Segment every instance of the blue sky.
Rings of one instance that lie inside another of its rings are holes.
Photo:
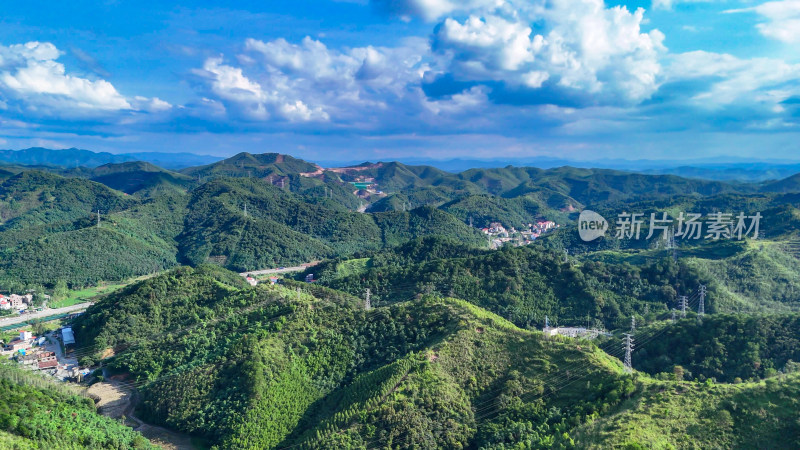
[[[657,0],[607,4],[599,0],[313,0],[236,2],[236,9],[200,1],[184,4],[122,0],[99,2],[4,2],[0,7],[0,148],[79,147],[99,151],[185,151],[223,156],[243,151],[262,152],[276,151],[326,161],[413,157],[523,158],[541,156],[586,160],[605,158],[644,159],[684,159],[718,157],[800,160],[800,0],[754,1]]]

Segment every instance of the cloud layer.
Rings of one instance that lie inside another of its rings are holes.
[[[403,31],[396,36],[382,36],[379,45],[367,39],[338,40],[324,35],[284,37],[247,32],[228,46],[175,44],[186,64],[174,71],[175,98],[137,92],[144,85],[111,79],[109,61],[99,61],[82,49],[45,42],[9,43],[0,46],[0,121],[23,134],[39,127],[55,134],[79,122],[82,132],[115,139],[137,133],[284,133],[373,137],[467,135],[474,133],[532,140],[559,137],[594,143],[593,138],[691,130],[722,132],[747,130],[798,131],[800,114],[800,64],[775,55],[754,58],[733,52],[704,50],[701,42],[676,47],[650,20],[645,10],[608,5],[602,0],[371,0],[374,20]],[[800,0],[779,0],[742,9],[718,10],[719,18],[749,17],[757,20],[749,35],[787,51],[800,42]],[[668,9],[673,2],[657,0],[651,6]],[[657,12],[658,16],[678,14],[681,9]],[[673,52],[670,48],[688,48],[692,51]],[[173,85],[153,92],[172,92]]]

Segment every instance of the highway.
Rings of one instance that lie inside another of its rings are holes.
[[[72,313],[85,310],[94,303],[90,302],[85,302],[65,307],[53,309],[45,309],[39,312],[28,313],[21,315],[16,315],[0,319],[0,327],[21,323],[25,323],[33,320],[42,319],[46,319],[51,316],[55,316]]]
[[[257,276],[261,275],[265,275],[286,273],[299,272],[307,270],[310,266],[311,268],[319,262],[311,262],[313,263],[308,263],[297,266],[280,268],[251,271],[240,273],[241,276],[245,277],[249,275]]]

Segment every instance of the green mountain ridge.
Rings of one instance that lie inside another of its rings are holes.
[[[112,347],[117,354],[105,362],[114,373],[127,374],[143,395],[137,416],[155,423],[201,437],[221,448],[518,448],[633,448],[656,445],[660,448],[691,448],[693,442],[716,443],[723,447],[749,447],[790,448],[798,443],[797,396],[800,380],[793,375],[733,386],[655,380],[642,373],[626,374],[620,362],[587,341],[545,337],[542,333],[520,329],[499,316],[461,300],[431,296],[396,301],[387,306],[365,310],[359,298],[310,284],[249,287],[235,274],[209,265],[196,268],[181,268],[131,286],[98,302],[77,320],[74,328],[83,341],[77,353],[93,360]],[[441,245],[435,252],[445,255],[453,251]]]

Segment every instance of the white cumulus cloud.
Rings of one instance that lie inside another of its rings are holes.
[[[244,46],[245,53],[238,56],[240,67],[225,64],[221,57],[207,59],[203,68],[193,72],[206,80],[207,94],[222,101],[229,110],[238,111],[251,120],[281,119],[295,122],[324,121],[357,121],[368,118],[376,112],[388,110],[388,103],[407,100],[406,96],[413,90],[409,86],[419,83],[425,68],[421,61],[423,54],[427,52],[427,44],[421,40],[411,40],[404,46],[389,48],[369,46],[342,50],[330,49],[323,42],[307,37],[297,44],[282,39],[267,41],[247,39]]]
[[[665,36],[657,30],[646,32],[641,31],[644,10],[640,9],[632,12],[621,6],[607,8],[602,0],[556,0],[538,5],[527,4],[517,9],[509,9],[512,4],[507,4],[493,12],[480,15],[475,14],[462,21],[448,17],[437,27],[433,47],[438,54],[446,58],[444,71],[459,80],[482,82],[499,82],[536,89],[548,83],[553,87],[592,96],[598,103],[636,103],[648,98],[658,87],[661,70],[659,59],[666,50],[662,43]]]
[[[265,120],[275,117],[292,122],[328,121],[329,115],[319,107],[310,107],[295,95],[286,85],[286,80],[280,80],[267,87],[262,86],[259,82],[252,80],[245,76],[242,69],[224,64],[222,57],[215,57],[206,60],[202,70],[195,70],[195,74],[199,75],[206,79],[210,85],[210,91],[228,107],[239,113],[242,117],[252,120]]]
[[[139,96],[128,98],[123,95],[108,81],[101,79],[90,79],[68,73],[64,65],[57,61],[63,54],[53,43],[32,41],[27,43],[7,46],[0,45],[0,103],[5,110],[14,110],[28,114],[70,119],[76,117],[104,115],[122,111],[134,112],[138,111],[151,112],[164,111],[171,108],[170,104],[158,98],[147,98]]]
[[[719,108],[734,105],[744,105],[761,106],[765,111],[782,112],[781,103],[790,98],[800,95],[800,84],[797,77],[800,72],[800,64],[790,64],[781,60],[770,58],[741,59],[731,55],[700,51],[694,51],[673,56],[668,72],[669,80],[711,80],[706,88],[702,90],[691,98],[696,106],[704,108]]]
[[[56,61],[62,53],[51,43],[30,42],[25,44],[18,44],[5,47],[0,45],[0,89],[7,96],[25,103],[27,107],[53,109],[114,110],[131,109],[131,104],[106,80],[91,80],[67,74],[64,65]]]
[[[755,12],[767,21],[756,25],[760,33],[767,37],[787,43],[800,43],[800,0],[783,0],[769,2],[750,8],[729,10],[725,12],[730,13]]]

